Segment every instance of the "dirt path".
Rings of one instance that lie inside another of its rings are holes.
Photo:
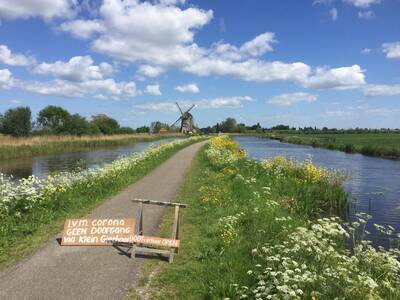
[[[130,259],[125,253],[113,247],[61,247],[54,238],[46,244],[34,254],[0,274],[0,299],[121,299],[127,294],[127,290],[137,277],[143,258]],[[110,199],[93,211],[88,217],[131,218],[135,216],[136,205],[130,200],[135,197],[159,200],[173,200],[184,179],[184,175],[197,151],[206,143],[202,142],[190,146],[180,151],[158,167],[145,177]],[[156,206],[152,208],[145,206],[144,233],[151,234],[156,231],[162,219],[164,208]]]

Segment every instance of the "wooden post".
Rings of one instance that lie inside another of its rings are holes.
[[[167,250],[151,247],[146,247],[142,244],[137,243],[133,243],[131,255],[132,259],[136,253],[155,253],[163,255],[169,257],[169,263],[173,263],[174,254],[178,253],[179,241],[179,217],[180,207],[184,208],[188,205],[181,203],[166,201],[160,201],[144,199],[133,199],[133,201],[139,203],[137,214],[136,224],[135,235],[139,236],[139,235],[143,236],[143,204],[159,205],[164,206],[175,206],[174,215],[174,221],[172,231],[171,240],[177,241],[177,245]],[[156,239],[164,240],[160,238],[159,238],[152,238]],[[147,244],[153,246],[155,244]],[[165,240],[169,239],[163,239]]]

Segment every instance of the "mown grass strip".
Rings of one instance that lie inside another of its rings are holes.
[[[161,264],[162,270],[151,282],[148,291],[153,299],[400,299],[400,252],[398,248],[388,250],[372,248],[368,241],[355,239],[364,235],[366,216],[360,216],[359,222],[346,225],[337,217],[320,218],[320,215],[334,214],[333,208],[341,209],[347,198],[335,175],[312,166],[308,163],[296,164],[280,158],[261,163],[245,158],[235,145],[222,139],[198,155],[177,200],[188,203],[190,207],[182,211],[181,248],[173,264]],[[351,253],[345,248],[346,240],[354,236],[354,246]],[[164,229],[170,225],[167,220]]]
[[[11,182],[4,181],[0,182],[1,191],[0,196],[0,269],[3,269],[22,257],[32,252],[62,229],[63,219],[68,218],[73,218],[85,215],[105,200],[130,184],[134,183],[178,151],[200,140],[198,139],[188,139],[177,142],[171,142],[171,146],[163,145],[158,147],[148,155],[141,156],[130,163],[129,158],[123,162],[122,167],[117,163],[107,166],[104,172],[100,171],[92,173],[88,172],[81,174],[60,174],[56,179],[56,183],[52,184],[49,176],[49,182],[37,183],[33,180],[21,182],[19,187],[13,187]],[[67,185],[68,180],[75,177],[83,179]],[[41,192],[34,191],[41,184]]]

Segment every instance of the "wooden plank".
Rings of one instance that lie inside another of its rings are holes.
[[[170,252],[171,251],[163,249],[159,249],[144,247],[136,247],[136,253],[143,253],[148,254],[146,253],[155,254],[159,254],[169,256]]]
[[[111,246],[118,243],[132,243],[135,235],[134,236],[135,220],[133,219],[66,219],[64,225],[64,230],[61,245],[64,246]]]
[[[159,247],[178,248],[180,245],[180,240],[162,238],[158,237],[145,236],[141,235],[135,235],[133,238],[133,243],[145,245],[149,245]]]
[[[171,238],[175,240],[178,240],[178,235],[179,217],[179,211],[180,207],[179,206],[175,206],[174,222],[173,225],[172,234]],[[174,253],[177,252],[177,248],[172,248],[170,249],[170,253],[169,262],[172,263],[173,261]]]
[[[131,201],[136,202],[148,204],[160,205],[167,206],[173,206],[188,207],[188,205],[187,204],[175,202],[165,201],[152,200],[146,199],[135,198]]]

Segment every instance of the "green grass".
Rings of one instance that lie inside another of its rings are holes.
[[[63,192],[52,193],[51,199],[41,202],[24,212],[24,208],[19,206],[27,202],[20,200],[21,204],[15,204],[18,206],[11,208],[15,212],[10,212],[7,214],[0,214],[0,269],[3,269],[22,257],[27,255],[32,252],[62,229],[64,218],[76,218],[87,214],[109,197],[117,193],[130,184],[135,182],[144,176],[155,167],[163,162],[181,149],[194,142],[187,141],[187,143],[170,148],[161,152],[161,154],[141,161],[137,164],[133,164],[129,169],[111,178],[99,178],[88,188],[85,182],[79,182],[70,188]]]
[[[349,255],[345,250],[343,237],[325,243],[325,235],[311,229],[313,224],[321,224],[330,221],[316,220],[320,215],[327,215],[332,208],[342,208],[346,200],[346,196],[340,185],[330,184],[323,181],[306,181],[301,173],[301,167],[295,167],[291,170],[266,168],[257,162],[245,159],[232,163],[227,162],[223,167],[214,164],[203,150],[196,159],[178,196],[180,202],[188,203],[189,207],[182,211],[181,228],[181,248],[173,264],[161,263],[161,272],[150,282],[151,299],[239,299],[239,295],[246,293],[250,299],[254,298],[253,290],[257,287],[260,281],[254,274],[249,274],[248,270],[268,277],[272,270],[264,269],[270,267],[279,269],[282,265],[264,261],[269,257],[283,254],[285,246],[266,256],[258,255],[263,247],[278,246],[288,242],[287,249],[291,251],[301,242],[306,242],[304,248],[311,249],[308,253],[300,247],[298,252],[286,254],[292,259],[307,265],[308,269],[321,278],[312,283],[305,282],[297,284],[303,291],[303,299],[310,299],[314,294],[319,299],[333,299],[337,297],[345,299],[379,299],[399,299],[400,293],[387,291],[379,280],[388,275],[392,287],[400,268],[383,262],[382,258],[366,246],[365,250],[359,250],[359,262],[352,266],[349,262]],[[347,268],[351,272],[347,276],[356,282],[351,284],[346,281],[345,276],[337,278],[330,275],[329,270],[342,270]],[[379,292],[372,291],[369,287],[362,286],[366,274],[378,282]],[[162,227],[164,232],[171,224],[170,212]],[[301,239],[302,233],[296,233],[299,227],[304,228],[307,238]],[[294,245],[289,244],[290,238],[298,239]],[[155,267],[153,261],[144,268]],[[289,278],[287,285],[293,282],[294,278]],[[394,268],[390,272],[382,268]],[[265,279],[270,286],[274,283]],[[368,261],[365,257],[377,259]],[[264,295],[258,299],[267,299]],[[258,249],[255,256],[253,249]]]
[[[400,159],[400,134],[394,133],[331,133],[327,134],[323,133],[312,133],[306,134],[302,133],[284,132],[275,131],[267,134],[268,137],[277,139],[283,142],[307,145],[335,150],[344,151],[350,153],[360,153],[365,155],[389,158]]]

